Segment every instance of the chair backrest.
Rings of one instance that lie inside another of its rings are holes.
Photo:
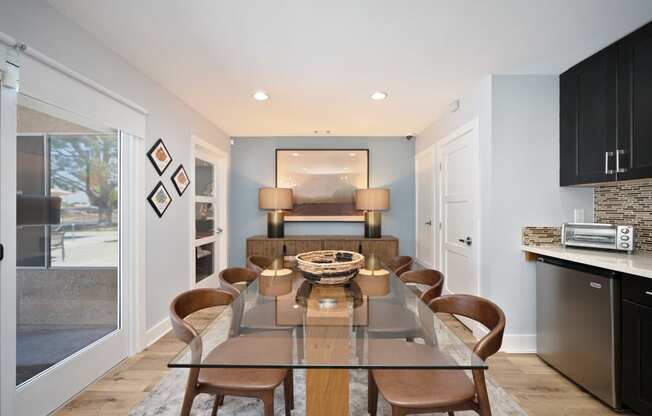
[[[187,316],[202,309],[218,306],[228,305],[232,302],[234,298],[233,294],[220,289],[208,288],[202,288],[184,292],[175,297],[170,305],[169,312],[173,330],[176,336],[187,345],[198,335],[198,332],[191,324],[184,320]]]
[[[420,294],[421,299],[427,304],[433,299],[441,296],[444,280],[444,276],[440,271],[429,269],[423,269],[421,270],[405,272],[398,277],[406,283],[420,284],[429,286],[429,288]]]
[[[464,316],[479,322],[489,329],[490,332],[477,342],[474,349],[474,353],[482,359],[485,360],[499,350],[502,344],[503,335],[506,322],[504,313],[496,304],[484,298],[470,295],[449,295],[436,298],[431,301],[428,306],[435,312],[440,312]]]
[[[252,255],[252,256],[247,257],[246,262],[247,268],[248,268],[260,274],[264,270],[268,268],[273,262],[273,258],[265,256]]]
[[[387,262],[387,266],[398,276],[400,276],[411,269],[413,261],[412,257],[408,256],[396,256]]]
[[[240,290],[235,285],[239,283],[244,283],[248,285],[258,278],[260,274],[250,269],[238,267],[233,267],[222,270],[219,274],[218,278],[221,287],[226,290],[231,292],[240,293]]]

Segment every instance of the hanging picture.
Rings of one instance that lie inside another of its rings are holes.
[[[162,139],[158,139],[149,151],[147,155],[157,171],[159,175],[163,174],[163,173],[172,162],[172,158],[167,149]]]
[[[190,181],[183,165],[180,165],[173,174],[171,178],[174,185],[177,191],[180,196],[185,192],[190,183]]]
[[[170,204],[172,200],[170,195],[165,187],[160,180],[153,190],[149,195],[147,199],[152,207],[159,217],[162,217],[164,213]]]

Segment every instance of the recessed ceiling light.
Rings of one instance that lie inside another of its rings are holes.
[[[378,101],[386,99],[388,95],[387,94],[387,93],[379,91],[378,91],[371,93],[371,99],[374,100]]]
[[[292,156],[297,157],[299,156],[299,153],[295,153],[297,152],[293,153],[292,152]]]
[[[350,155],[348,156],[352,157],[356,156],[356,153],[352,153],[354,152],[348,154]]]
[[[253,98],[258,101],[265,101],[269,99],[269,96],[263,91],[258,91],[253,94]]]

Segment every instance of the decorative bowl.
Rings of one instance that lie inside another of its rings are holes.
[[[359,253],[348,251],[326,250],[301,253],[296,256],[298,267],[305,279],[315,283],[333,285],[346,283],[355,277],[360,269],[364,264],[365,258]]]

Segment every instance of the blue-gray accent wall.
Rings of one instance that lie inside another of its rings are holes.
[[[234,138],[231,150],[231,164],[229,210],[229,254],[228,265],[233,266],[242,266],[245,262],[245,252],[246,238],[253,235],[266,235],[266,212],[258,209],[258,189],[262,187],[273,187],[275,183],[275,150],[284,148],[327,149],[349,148],[354,149],[369,149],[369,187],[386,187],[390,189],[390,210],[383,213],[382,224],[383,234],[395,236],[400,239],[400,254],[414,256],[415,252],[415,186],[414,167],[415,141],[399,137],[265,137],[263,138]],[[315,235],[320,234],[353,235],[364,235],[364,223],[303,223],[285,223],[285,235]]]

